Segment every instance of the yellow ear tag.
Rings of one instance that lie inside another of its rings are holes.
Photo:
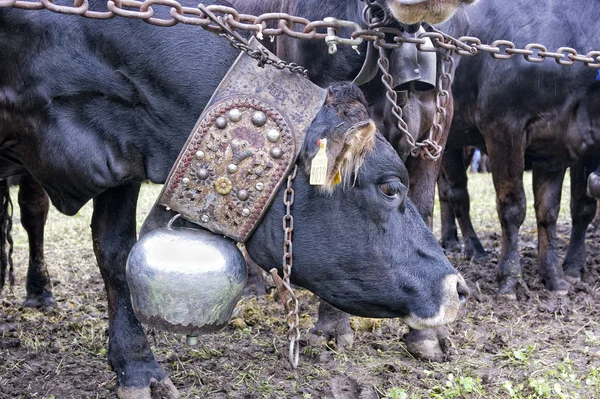
[[[341,183],[341,174],[339,169],[334,177],[333,181],[333,185],[337,185],[337,184]]]
[[[326,152],[327,139],[323,138],[324,139],[320,139],[318,143],[320,148],[311,163],[310,178],[310,185],[323,185],[326,183],[327,175],[328,160]]]

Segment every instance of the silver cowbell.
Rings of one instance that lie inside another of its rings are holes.
[[[229,239],[205,230],[182,228],[156,229],[141,238],[131,251],[127,261],[127,279],[131,294],[133,308],[140,321],[148,325],[162,330],[191,335],[195,335],[217,331],[227,324],[236,304],[243,293],[247,278],[247,269],[245,259],[235,243]]]

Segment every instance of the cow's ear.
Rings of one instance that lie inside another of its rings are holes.
[[[330,192],[340,183],[348,186],[354,183],[359,169],[368,153],[373,150],[375,144],[376,130],[375,124],[372,120],[368,120],[357,123],[346,130],[340,129],[334,129],[326,138],[325,153],[319,151],[312,159],[310,172],[312,184],[316,183],[323,191]],[[326,154],[327,161],[326,174],[320,178],[313,173],[319,173],[318,164],[322,164],[320,157]]]

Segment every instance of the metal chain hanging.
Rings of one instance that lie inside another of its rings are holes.
[[[415,137],[408,131],[408,126],[404,120],[402,108],[398,104],[393,76],[389,72],[390,63],[385,50],[391,47],[385,40],[386,34],[390,29],[387,25],[391,22],[387,10],[376,1],[366,0],[363,15],[363,20],[368,26],[370,31],[377,34],[377,38],[374,42],[374,46],[379,52],[377,63],[378,68],[382,74],[381,79],[386,91],[386,99],[391,107],[392,114],[396,120],[397,127],[404,135],[410,147],[410,153],[414,158],[419,156],[436,162],[441,157],[443,149],[439,143],[443,138],[444,129],[443,125],[446,121],[447,108],[449,97],[449,89],[451,85],[451,73],[446,73],[444,64],[450,58],[452,71],[454,65],[451,55],[451,50],[446,50],[441,65],[441,69],[436,80],[435,90],[436,94],[436,110],[433,123],[427,138],[421,142],[417,142]]]
[[[287,187],[284,193],[284,203],[286,207],[286,213],[283,218],[284,240],[284,253],[282,263],[284,276],[283,281],[284,286],[289,296],[284,305],[287,312],[287,324],[289,329],[287,335],[290,342],[289,353],[289,360],[293,370],[298,366],[299,358],[299,342],[300,337],[299,324],[299,303],[291,286],[290,280],[293,264],[293,250],[292,239],[294,227],[294,220],[291,214],[291,208],[294,202],[294,191],[292,185],[297,173],[297,165],[295,165],[292,173],[288,176],[287,183]]]
[[[288,175],[286,188],[283,201],[286,209],[283,219],[284,240],[282,264],[283,272],[283,281],[279,275],[277,269],[272,269],[270,273],[275,283],[279,296],[281,302],[287,312],[286,319],[288,330],[286,334],[290,343],[288,360],[293,369],[297,368],[299,361],[299,342],[300,337],[299,324],[299,302],[291,286],[290,280],[293,263],[293,248],[292,239],[294,227],[294,219],[291,213],[291,208],[294,202],[294,190],[292,186],[297,173],[297,165],[295,165],[291,173]]]
[[[422,142],[416,144],[422,152],[422,157],[435,161],[439,160],[443,152],[443,148],[439,143],[443,140],[444,130],[444,125],[447,121],[447,109],[450,99],[450,91],[452,83],[452,73],[454,69],[454,59],[452,58],[453,50],[446,50],[441,62],[440,67],[439,75],[436,80],[436,85],[435,89],[436,97],[436,111],[434,116],[434,120],[429,132],[429,137]],[[448,63],[448,69],[446,69],[446,63]]]

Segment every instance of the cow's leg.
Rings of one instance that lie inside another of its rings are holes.
[[[526,214],[526,202],[522,179],[524,168],[525,144],[522,132],[518,130],[511,132],[508,125],[498,124],[489,129],[488,133],[497,133],[499,137],[490,137],[484,133],[492,170],[492,174],[496,195],[497,210],[502,231],[501,250],[497,274],[499,285],[498,295],[512,299],[516,298],[517,285],[521,282],[521,268],[518,247],[518,233]]]
[[[27,233],[29,242],[29,261],[26,284],[27,296],[23,306],[30,307],[46,307],[55,306],[56,304],[51,291],[52,285],[44,257],[44,230],[49,208],[49,200],[45,192],[39,183],[31,175],[21,176],[19,183],[19,188],[18,201],[21,213],[21,224]]]
[[[127,256],[136,241],[136,207],[140,184],[131,184],[126,186],[110,189],[95,198],[92,222],[92,232],[95,255],[105,284],[108,300],[109,322],[109,342],[108,357],[109,363],[116,373],[117,389],[117,396],[122,399],[178,398],[179,394],[164,371],[155,360],[141,325],[134,314],[131,303],[129,289],[126,281],[125,270]]]
[[[12,228],[12,203],[11,199],[8,179],[0,179],[0,292],[1,292],[6,282],[6,278],[8,273],[8,282],[12,288],[14,284],[14,269],[12,259],[12,254],[13,244],[11,232]]]
[[[263,269],[258,265],[245,253],[245,257],[248,268],[248,277],[246,285],[244,292],[244,295],[249,296],[261,296],[265,295],[266,291],[266,287],[265,282],[263,276]]]
[[[435,186],[441,166],[441,160],[436,162],[418,157],[420,158],[411,158],[407,160],[406,165],[410,178],[410,186],[408,196],[415,205],[418,211],[428,227],[432,231],[433,219],[433,215],[435,192]]]
[[[548,290],[564,294],[568,291],[569,284],[565,281],[562,268],[559,265],[559,261],[556,243],[556,224],[560,208],[561,192],[564,175],[564,170],[548,170],[548,168],[542,165],[533,163],[533,188],[535,201],[534,205],[536,214],[538,233],[538,239],[539,273]]]
[[[478,238],[471,221],[470,214],[470,202],[467,185],[468,179],[465,165],[463,159],[463,153],[461,149],[446,152],[442,163],[443,173],[448,185],[445,189],[445,194],[447,198],[454,215],[458,221],[461,231],[465,248],[465,256],[469,259],[481,260],[486,258],[487,254]]]
[[[443,169],[442,170],[438,178],[438,190],[440,203],[441,225],[441,244],[443,248],[452,251],[460,247],[457,228],[456,221],[453,209],[449,201],[448,192],[450,188],[448,180],[445,175]]]
[[[585,237],[587,228],[595,216],[597,201],[591,198],[586,195],[587,187],[587,179],[590,169],[586,168],[586,164],[585,159],[580,159],[570,168],[571,178],[571,207],[572,228],[570,240],[567,252],[563,264],[565,276],[570,280],[574,282],[581,280],[586,259],[586,252]]]
[[[353,346],[354,338],[354,333],[350,325],[350,315],[334,307],[323,300],[320,300],[318,312],[318,319],[314,327],[310,332],[312,344],[326,342],[335,339],[337,346],[340,350],[349,349]]]

